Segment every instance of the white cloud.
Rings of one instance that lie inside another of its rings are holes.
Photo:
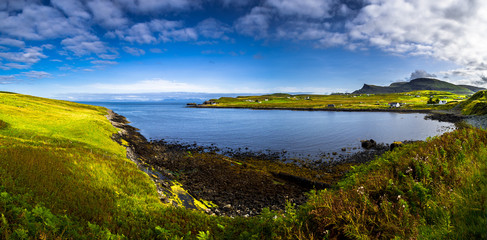
[[[333,16],[332,13],[333,7],[337,4],[337,0],[266,0],[267,5],[273,7],[277,9],[279,14],[287,16],[299,16],[309,18],[316,18],[318,19],[329,18]]]
[[[26,6],[34,4],[38,4],[40,2],[37,0],[2,0],[4,1],[0,1],[0,11],[16,11],[21,10]]]
[[[21,48],[25,47],[25,42],[20,40],[9,38],[1,38],[0,36],[0,45],[14,46],[15,47]]]
[[[200,7],[202,0],[114,0],[119,4],[129,11],[134,12],[140,12],[144,13],[151,12],[151,13],[164,11],[163,12],[178,10],[188,10]]]
[[[24,63],[30,66],[31,65],[38,62],[39,61],[43,58],[44,58],[48,57],[42,53],[43,48],[37,47],[32,47],[28,48],[23,49],[23,51],[19,52],[0,52],[0,58],[13,62]]]
[[[128,53],[134,56],[140,56],[145,54],[145,51],[142,49],[130,47],[123,47],[123,50]]]
[[[196,29],[192,28],[184,28],[182,21],[173,21],[162,19],[154,19],[149,22],[137,23],[127,29],[121,30],[117,30],[107,33],[107,37],[113,38],[117,37],[132,43],[147,44],[153,44],[161,42],[188,41],[197,40],[198,36]]]
[[[112,49],[110,49],[111,53],[112,54],[98,54],[98,57],[103,58],[101,59],[112,60],[118,58],[119,56],[118,52]]]
[[[51,74],[43,71],[31,71],[27,72],[22,72],[23,75],[30,78],[40,79],[45,78],[51,78],[52,76]]]
[[[142,44],[148,44],[157,42],[157,39],[153,36],[148,24],[146,23],[139,23],[134,25],[129,29],[127,31],[127,36],[124,37],[125,40],[131,42],[136,42]]]
[[[74,53],[75,55],[80,56],[89,55],[93,53],[98,54],[104,54],[107,52],[108,48],[105,43],[99,40],[99,38],[94,35],[88,34],[80,35],[62,40],[61,43],[64,47],[66,49]]]
[[[0,75],[0,84],[9,84],[13,83],[17,81],[16,77],[13,75]]]
[[[23,6],[22,12],[0,12],[0,33],[17,38],[23,38],[29,40],[41,40],[57,38],[66,36],[78,33],[80,31],[78,27],[71,24],[63,15],[63,14],[56,9],[48,6],[42,6],[35,4]]]
[[[268,8],[260,7],[254,7],[250,13],[240,18],[236,22],[235,27],[238,32],[245,35],[252,36],[258,39],[265,38],[268,36],[268,32],[270,23],[271,13]]]
[[[91,16],[88,12],[82,1],[76,0],[51,0],[51,4],[55,7],[63,11],[67,16],[72,17],[84,19],[89,19]]]
[[[27,69],[31,67],[31,64],[27,64],[11,63],[6,63],[5,66],[2,67],[3,70],[16,69]]]
[[[362,9],[357,17],[348,23],[348,29],[351,37],[355,40],[364,41],[387,52],[402,54],[431,56],[437,59],[451,61],[461,65],[475,65],[487,63],[487,46],[484,41],[487,37],[487,2],[479,0],[462,1],[454,0],[443,1],[403,0],[369,0],[369,5]]]
[[[447,71],[438,72],[437,75],[447,80],[456,84],[464,84],[478,86],[487,87],[486,77],[487,75],[487,68],[483,67],[467,67],[449,70]]]
[[[160,38],[163,42],[176,41],[194,41],[198,39],[198,35],[195,29],[193,28],[182,28],[184,29],[179,29],[171,31],[163,32],[159,34],[159,40]]]
[[[183,25],[184,24],[180,21],[172,21],[164,19],[154,19],[148,23],[153,32],[162,32],[170,30],[177,28],[181,28]]]
[[[122,27],[128,24],[129,20],[124,16],[124,13],[118,4],[108,0],[92,0],[87,2],[87,6],[90,10],[93,15],[94,19],[102,26],[110,29]]]
[[[429,73],[424,70],[415,70],[410,76],[408,80],[411,80],[419,78],[435,78],[438,77],[434,74]]]
[[[227,25],[213,18],[208,18],[199,23],[196,28],[199,34],[205,37],[209,38],[222,39],[226,40],[228,38],[225,34],[232,31],[232,29]]]
[[[95,60],[91,61],[92,64],[105,65],[115,65],[119,63],[114,61],[100,60]]]

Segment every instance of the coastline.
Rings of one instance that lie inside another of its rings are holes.
[[[198,147],[189,148],[179,144],[169,144],[163,141],[149,141],[134,127],[130,125],[126,118],[108,109],[107,119],[120,131],[111,137],[116,142],[126,147],[128,158],[137,164],[138,168],[149,176],[157,187],[161,202],[191,209],[202,210],[209,214],[229,216],[254,216],[260,214],[265,207],[274,210],[285,210],[287,202],[299,205],[304,204],[307,200],[306,194],[311,190],[316,189],[335,188],[335,184],[350,170],[352,166],[367,162],[388,150],[388,146],[379,150],[364,151],[344,159],[339,159],[321,164],[319,168],[312,169],[308,166],[282,162],[261,156],[253,155],[235,155],[230,157],[214,152],[206,152]]]
[[[161,202],[174,205],[172,206],[183,206],[186,208],[198,210],[206,210],[209,206],[195,198],[180,186],[165,169],[153,165],[147,162],[147,155],[151,154],[150,148],[148,146],[149,143],[143,135],[139,133],[137,128],[129,125],[129,123],[125,117],[114,112],[110,109],[107,109],[107,114],[106,116],[110,123],[119,130],[117,134],[112,135],[112,140],[125,147],[127,151],[127,158],[129,159],[137,165],[138,169],[146,173],[155,184]]]
[[[214,152],[203,152],[197,145],[192,148],[178,144],[169,144],[163,141],[149,141],[134,127],[130,126],[126,118],[108,109],[107,117],[114,126],[120,129],[119,133],[114,135],[112,139],[127,148],[127,157],[137,164],[138,168],[143,171],[152,179],[156,186],[162,202],[191,209],[202,210],[209,214],[229,216],[254,216],[259,214],[265,206],[273,210],[284,210],[287,202],[300,205],[306,202],[306,193],[313,189],[334,188],[336,183],[347,173],[352,166],[362,164],[370,161],[386,152],[390,149],[388,144],[382,144],[384,148],[372,150],[363,150],[352,156],[322,164],[319,170],[298,173],[306,167],[281,163],[266,159],[257,159],[253,156],[228,157]],[[420,113],[429,113],[428,117],[433,120],[444,121],[456,123],[472,117],[462,116],[450,112],[428,111]],[[316,175],[327,175],[320,179],[307,178]],[[413,112],[404,110],[394,112],[409,113]],[[271,110],[295,110],[293,109],[278,109],[274,108]],[[270,170],[263,165],[271,164]]]
[[[240,109],[263,110],[278,110],[301,111],[322,111],[345,112],[387,112],[408,113],[431,113],[435,112],[434,110],[412,109],[361,109],[339,108],[303,108],[281,107],[240,107],[236,106],[228,107],[224,106],[206,105],[191,105],[186,108],[215,108],[222,109],[226,108],[233,109]]]
[[[205,105],[202,104],[198,105],[187,105],[186,108],[197,108],[234,109],[266,110],[274,110],[297,111],[319,111],[342,112],[388,112],[409,114],[410,113],[418,113],[427,114],[424,119],[435,120],[442,122],[458,123],[468,119],[472,119],[472,116],[467,116],[455,111],[447,110],[440,110],[406,109],[361,109],[339,108],[300,108],[278,107],[274,108],[266,107],[261,108],[249,107],[230,107],[210,105]],[[472,120],[467,122],[473,126],[478,125],[479,120]],[[487,123],[484,123],[483,126],[487,126]],[[487,122],[486,120],[481,122]]]

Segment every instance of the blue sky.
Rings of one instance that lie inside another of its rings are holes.
[[[484,42],[487,36],[487,2],[479,0],[447,0],[443,1],[415,0],[11,0],[0,0],[0,90],[64,99],[83,100],[95,94],[110,96],[117,95],[146,96],[163,95],[170,92],[247,93],[302,92],[317,93],[350,92],[360,88],[365,84],[388,85],[392,82],[409,80],[415,77],[434,77],[454,83],[487,86],[487,46]]]

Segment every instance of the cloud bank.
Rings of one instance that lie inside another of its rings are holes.
[[[265,43],[269,41],[281,41],[319,48],[330,48],[337,47],[357,51],[377,49],[389,54],[408,56],[424,56],[457,64],[459,68],[436,74],[447,79],[471,82],[480,81],[487,73],[487,46],[484,42],[487,36],[487,0],[455,0],[435,1],[413,0],[217,0],[55,0],[48,1],[33,0],[5,0],[0,2],[0,70],[31,69],[44,59],[73,59],[91,56],[93,64],[115,64],[117,59],[126,54],[133,56],[143,56],[150,49],[156,49],[156,44],[183,42],[198,44],[212,43],[220,41],[238,41],[245,38],[251,38]],[[213,15],[211,9],[216,7],[233,14],[233,18]],[[189,17],[193,13],[204,17]]]

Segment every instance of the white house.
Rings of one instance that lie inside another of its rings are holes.
[[[447,103],[447,100],[439,100],[438,104],[441,104],[442,105]]]
[[[392,107],[397,108],[399,108],[401,106],[400,103],[396,102],[393,102],[389,103],[389,105],[392,109]]]

